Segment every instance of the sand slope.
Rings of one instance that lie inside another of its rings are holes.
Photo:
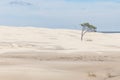
[[[120,78],[120,34],[113,34],[93,33],[87,33],[85,37],[83,42],[80,41],[80,35],[81,31],[79,30],[56,29],[39,28],[29,27],[14,27],[0,26],[0,80],[119,80]]]
[[[120,46],[120,34],[112,34],[94,33],[87,33],[84,38],[84,41],[82,42],[80,41],[80,37],[81,31],[79,30],[55,29],[40,28],[28,27],[11,27],[1,26],[0,29],[0,47],[1,51],[3,49],[22,49],[45,50],[70,50],[87,51],[101,51],[116,50],[114,51],[119,50]]]

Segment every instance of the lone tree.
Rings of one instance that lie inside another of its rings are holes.
[[[98,29],[94,26],[88,23],[83,23],[81,24],[82,28],[81,37],[81,42],[83,40],[83,36],[84,36],[86,32],[96,32],[96,29]]]

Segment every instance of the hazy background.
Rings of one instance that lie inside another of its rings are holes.
[[[120,31],[120,0],[0,0],[0,25],[15,26],[31,26],[40,27],[59,28],[65,28],[76,29],[80,29],[80,28],[79,24],[85,22],[89,22],[94,25],[97,26],[99,31]]]

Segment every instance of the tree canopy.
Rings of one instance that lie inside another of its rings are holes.
[[[81,42],[83,40],[83,36],[84,36],[86,32],[96,32],[96,29],[98,29],[94,26],[88,23],[83,23],[81,24],[82,28],[81,38]]]
[[[91,31],[95,32],[97,28],[94,26],[88,23],[83,23],[80,25],[84,28],[81,29],[88,31],[90,31],[93,32]]]

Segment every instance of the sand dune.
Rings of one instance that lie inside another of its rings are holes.
[[[101,51],[118,50],[119,52],[120,44],[120,34],[112,34],[94,33],[90,33],[86,34],[86,35],[83,42],[80,41],[80,36],[81,32],[80,30],[76,30],[58,29],[51,29],[43,28],[25,27],[11,27],[1,26],[0,29],[0,49],[23,49],[46,50],[70,50],[87,51]]]
[[[80,41],[80,37],[81,31],[79,30],[59,29],[36,28],[34,27],[14,27],[0,26],[0,80],[119,80],[120,78],[120,35],[119,33],[115,34],[93,33],[87,33],[84,38],[84,41]]]

